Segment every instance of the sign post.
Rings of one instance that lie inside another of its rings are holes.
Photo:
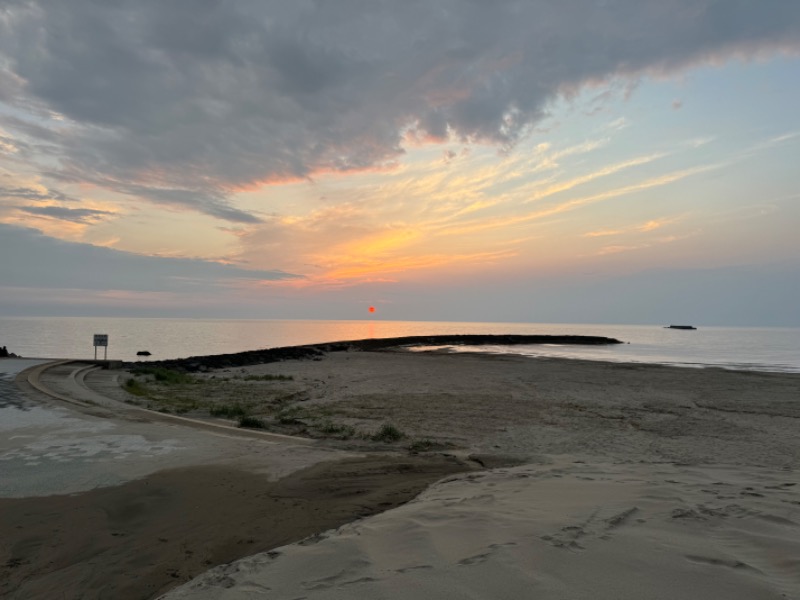
[[[108,334],[94,334],[94,357],[97,361],[97,347],[104,347],[104,360],[107,360]]]

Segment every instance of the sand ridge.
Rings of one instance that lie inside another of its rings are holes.
[[[295,544],[217,568],[164,596],[162,600],[235,600],[254,597],[342,599],[349,598],[541,598],[764,599],[795,598],[800,587],[800,493],[789,475],[757,468],[655,466],[559,461],[546,465],[531,465],[453,477],[437,484],[407,505],[331,532],[309,545]]]

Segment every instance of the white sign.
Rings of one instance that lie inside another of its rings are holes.
[[[94,334],[94,347],[108,347],[108,334]]]

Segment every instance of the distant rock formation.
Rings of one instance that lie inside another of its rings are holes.
[[[325,353],[347,351],[378,351],[402,347],[426,345],[489,345],[544,344],[597,345],[622,344],[619,340],[606,337],[567,335],[439,335],[368,339],[266,349],[230,354],[188,357],[190,358],[148,362],[152,366],[157,366],[191,372],[276,362],[287,360],[319,360]],[[131,368],[136,363],[127,363]]]
[[[10,353],[5,346],[1,346],[3,347],[0,347],[0,358],[16,358],[18,357],[15,353]]]

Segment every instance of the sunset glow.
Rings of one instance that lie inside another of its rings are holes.
[[[302,11],[276,3],[218,9],[229,14],[203,23],[213,47],[156,24],[183,22],[181,31],[192,31],[194,16],[170,14],[178,7],[97,7],[90,3],[10,3],[0,14],[0,251],[0,309],[6,313],[76,314],[75,290],[85,290],[81,307],[174,315],[182,297],[197,315],[358,319],[358,297],[381,298],[381,318],[485,319],[481,307],[501,305],[506,320],[596,320],[657,319],[662,309],[632,291],[658,283],[695,281],[685,316],[745,324],[797,322],[797,312],[777,299],[795,293],[787,287],[800,268],[800,200],[795,156],[800,155],[800,119],[795,106],[800,90],[800,7],[784,3],[780,20],[769,2],[731,5],[723,26],[702,16],[714,3],[670,0],[668,9],[657,2],[587,3],[579,13],[523,1],[473,8],[447,1],[428,15],[387,5],[360,11],[331,7]],[[770,300],[740,300],[730,291],[748,287],[757,272]],[[104,38],[89,31],[87,15],[120,35]],[[24,288],[51,300],[34,308],[19,295]],[[617,289],[630,290],[598,312],[591,298],[610,298]],[[736,304],[723,315],[712,307],[719,297]],[[658,31],[657,41],[632,34],[636,31]],[[274,24],[286,33],[286,39],[276,46]]]

